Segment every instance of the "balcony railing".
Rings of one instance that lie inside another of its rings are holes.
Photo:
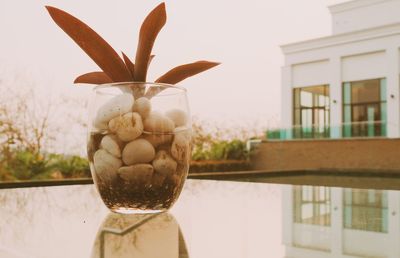
[[[328,139],[363,137],[361,138],[370,137],[385,137],[387,134],[387,125],[386,121],[375,121],[371,122],[360,122],[344,123],[340,125],[334,126],[318,125],[304,126],[300,125],[298,126],[293,126],[289,128],[280,128],[270,129],[266,131],[266,136],[267,140],[285,140],[308,139]]]

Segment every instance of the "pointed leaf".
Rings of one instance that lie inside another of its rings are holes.
[[[126,65],[126,66],[130,72],[133,82],[134,80],[134,64],[123,51],[122,54],[124,61]]]
[[[187,78],[207,70],[220,64],[220,63],[204,61],[200,61],[192,63],[191,63],[178,66],[172,69],[166,73],[156,80],[156,82],[160,83],[175,84]]]
[[[216,62],[202,61],[191,63],[178,66],[172,69],[162,76],[155,81],[157,83],[175,84],[187,78],[207,70],[220,64]],[[156,95],[164,89],[163,87],[151,87],[145,95],[148,99]]]
[[[165,3],[161,3],[161,4],[151,11],[144,21],[141,27],[139,35],[139,40],[136,53],[135,64],[135,72],[134,77],[136,81],[142,82],[146,82],[147,71],[149,63],[150,56],[156,38],[158,34],[166,22],[166,18]]]
[[[109,76],[103,72],[99,72],[101,71],[97,72],[92,72],[84,74],[79,76],[75,79],[74,83],[79,83],[96,84],[113,83],[113,82]]]
[[[131,80],[130,74],[122,60],[112,47],[100,36],[86,24],[66,12],[51,6],[46,6],[49,13],[52,18],[60,28],[70,36],[90,57],[114,82],[127,81]]]

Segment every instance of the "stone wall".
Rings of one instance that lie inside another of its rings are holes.
[[[265,141],[258,145],[258,148],[252,156],[253,169],[282,171],[283,170],[322,169],[342,169],[379,170],[396,170],[400,171],[400,139],[388,139],[384,138],[358,139],[354,138],[351,139],[305,140],[279,141]]]

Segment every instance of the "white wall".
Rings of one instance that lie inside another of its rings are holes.
[[[345,229],[343,231],[343,254],[362,256],[369,257],[386,257],[386,255],[391,248],[388,234],[382,233],[370,232],[357,230]]]
[[[352,56],[347,56],[342,58],[342,63],[341,67],[342,75],[342,81],[347,82],[363,80],[381,78],[385,78],[387,75],[387,71],[388,69],[385,57],[385,52],[381,51],[382,52],[368,53],[360,54]]]
[[[400,56],[399,52],[400,42],[400,29],[393,32],[386,36],[372,37],[369,39],[340,42],[336,42],[337,39],[333,36],[332,41],[336,43],[327,46],[304,50],[291,52],[285,55],[285,65],[282,71],[282,101],[282,121],[282,127],[289,127],[292,123],[292,88],[302,86],[310,86],[325,83],[329,84],[330,88],[331,106],[331,126],[339,126],[342,122],[342,82],[347,81],[353,81],[378,78],[387,78],[387,120],[388,124],[387,133],[388,137],[400,137],[400,84],[399,80],[400,66]],[[331,130],[331,137],[336,138],[340,137],[340,130]],[[314,41],[309,44],[315,44]]]
[[[342,133],[340,126],[342,122],[342,82],[341,78],[342,74],[341,67],[341,57],[332,55],[330,58],[330,63],[329,84],[330,106],[330,121],[331,129],[330,133],[331,138],[340,138]]]
[[[329,84],[329,79],[330,69],[328,60],[317,61],[313,62],[293,65],[292,70],[292,83],[293,87],[300,87],[320,85]]]
[[[390,45],[389,45],[386,51],[387,75],[387,112],[387,119],[388,123],[387,125],[388,137],[400,137],[400,88],[399,73],[400,69],[399,62],[400,58],[399,49],[399,44],[396,42],[394,42]]]
[[[303,224],[293,223],[292,229],[293,239],[293,244],[298,247],[306,247],[307,249],[311,249],[319,251],[329,251],[331,247],[331,227],[326,227],[314,225]]]
[[[283,224],[283,228],[282,241],[285,246],[285,257],[296,258],[345,258],[368,257],[377,257],[398,258],[400,254],[400,246],[398,243],[400,235],[400,195],[398,191],[387,191],[388,195],[388,233],[382,233],[348,229],[343,228],[343,188],[331,187],[331,227],[312,225],[308,225],[293,223],[293,192],[294,186],[287,185],[282,190],[282,210],[285,215],[282,220]]]
[[[343,33],[375,27],[382,26],[388,24],[400,22],[400,1],[396,0],[388,0],[384,1],[380,0],[359,0],[352,3],[345,3],[330,7],[330,9],[332,16],[332,30],[334,34]]]

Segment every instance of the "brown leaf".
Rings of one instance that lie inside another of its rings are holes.
[[[140,30],[139,36],[139,40],[136,53],[135,64],[135,72],[134,77],[136,81],[142,82],[146,82],[147,71],[149,63],[150,56],[156,38],[158,34],[166,22],[166,18],[165,3],[161,3],[161,4],[151,11],[148,16],[144,20]]]
[[[79,76],[75,79],[74,83],[79,83],[96,84],[113,83],[113,82],[109,76],[105,73],[100,71],[96,72],[92,72],[84,74]]]
[[[207,70],[220,64],[220,63],[215,62],[203,61],[199,61],[197,62],[191,63],[178,66],[172,69],[166,73],[156,80],[157,83],[160,83],[175,84],[187,78]]]
[[[112,47],[100,36],[86,24],[66,12],[51,6],[46,6],[47,9],[52,18],[60,28],[70,36],[90,57],[114,82],[128,81],[132,80],[130,74],[122,60]]]
[[[123,51],[122,54],[124,61],[126,65],[126,66],[130,72],[131,76],[132,76],[132,80],[134,81],[134,63],[129,59],[127,55],[123,54],[125,53]]]
[[[182,65],[174,68],[169,71],[155,81],[157,83],[175,84],[187,78],[207,70],[220,64],[216,62],[202,61],[198,61],[196,62]],[[156,95],[160,92],[166,88],[160,87],[152,87],[146,92],[145,97],[150,98]]]

